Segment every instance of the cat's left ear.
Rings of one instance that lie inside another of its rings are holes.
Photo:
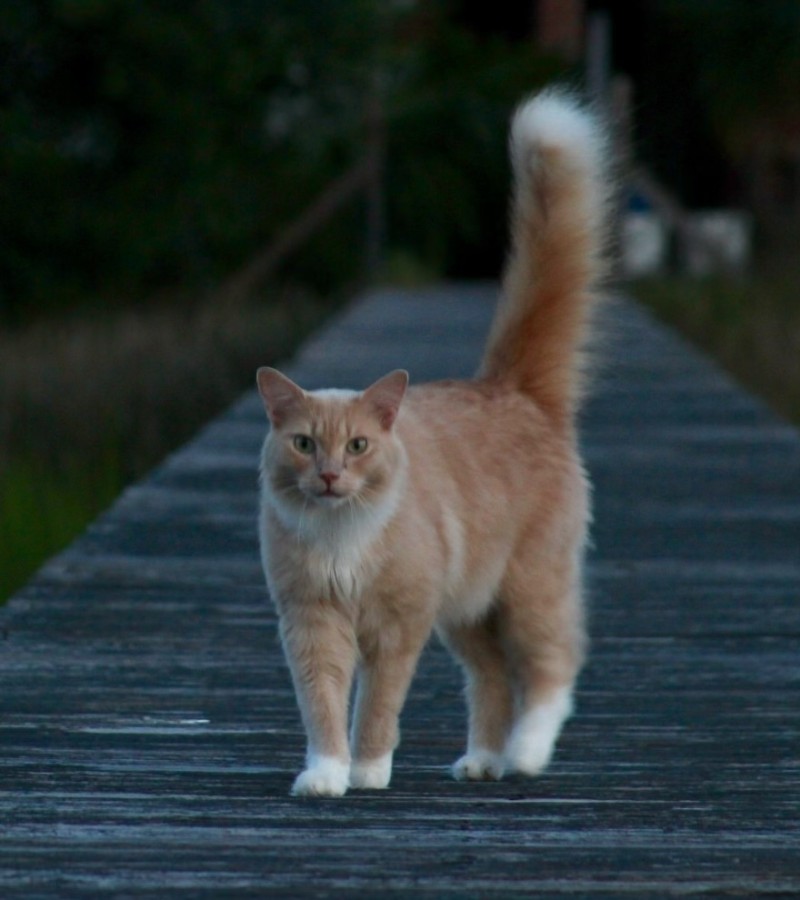
[[[257,370],[257,380],[258,388],[268,416],[273,426],[279,427],[293,411],[305,402],[305,392],[289,378],[277,370],[269,367],[262,367]]]
[[[409,381],[408,371],[402,370],[396,370],[384,376],[365,390],[362,395],[362,403],[367,403],[385,431],[390,430],[395,421]]]

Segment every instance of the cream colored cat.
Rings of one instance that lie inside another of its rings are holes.
[[[581,574],[589,511],[587,482],[576,450],[575,413],[580,397],[579,352],[601,267],[604,212],[609,193],[603,131],[569,95],[550,89],[522,106],[512,122],[511,151],[516,183],[512,219],[512,245],[503,294],[479,375],[472,381],[446,381],[407,388],[408,374],[395,370],[362,392],[331,390],[306,392],[273,368],[260,368],[257,382],[272,426],[263,448],[261,537],[262,559],[308,740],[306,767],[293,783],[294,794],[339,796],[349,788],[387,788],[398,737],[398,718],[422,648],[435,628],[465,670],[469,711],[468,748],[452,769],[458,779],[500,779],[506,770],[535,775],[547,765],[564,720],[571,714],[573,688],[585,651]],[[351,731],[348,739],[349,695],[356,670],[358,679]]]

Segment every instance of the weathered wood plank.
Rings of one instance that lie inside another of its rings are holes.
[[[585,413],[584,443],[596,493],[595,546],[589,562],[593,653],[581,682],[577,715],[567,726],[552,768],[540,779],[465,786],[451,781],[446,768],[462,748],[464,717],[458,673],[439,646],[429,647],[411,691],[392,789],[331,800],[295,800],[286,796],[304,744],[259,567],[255,533],[256,459],[265,428],[259,402],[251,393],[118,502],[14,600],[0,621],[0,897],[65,897],[460,896],[738,894],[800,895],[800,439],[683,343],[624,302],[609,312],[598,392]],[[417,381],[473,371],[491,313],[494,285],[372,294],[308,342],[289,371],[305,385],[363,386],[389,368],[403,365]]]

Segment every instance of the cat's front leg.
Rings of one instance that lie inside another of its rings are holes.
[[[363,645],[354,712],[352,743],[354,757],[350,774],[350,783],[353,788],[370,789],[383,789],[388,787],[392,772],[393,753],[399,741],[399,716],[422,649],[430,632],[430,619],[426,616],[416,621],[407,621],[402,625],[384,625],[380,639]]]
[[[347,734],[348,701],[356,659],[356,644],[351,623],[332,605],[316,604],[312,607],[281,614],[281,636],[286,657],[292,674],[296,695],[307,737],[306,769],[297,776],[291,793],[298,796],[343,796],[349,785],[350,758]]]

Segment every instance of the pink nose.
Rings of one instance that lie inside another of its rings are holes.
[[[336,480],[338,480],[339,476],[337,473],[331,472],[320,472],[320,478],[324,481],[326,485],[329,489]]]

